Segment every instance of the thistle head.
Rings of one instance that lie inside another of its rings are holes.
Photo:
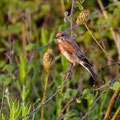
[[[90,11],[88,10],[83,10],[79,15],[77,18],[77,19],[76,23],[79,24],[86,24],[87,23],[89,19]]]
[[[44,67],[47,72],[50,70],[54,62],[54,57],[53,50],[52,49],[48,49],[47,52],[44,53],[43,60]]]

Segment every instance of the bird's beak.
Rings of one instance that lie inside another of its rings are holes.
[[[59,37],[57,34],[55,38],[58,39]]]

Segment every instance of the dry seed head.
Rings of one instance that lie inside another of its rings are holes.
[[[52,66],[52,65],[54,61],[54,57],[53,50],[52,49],[48,49],[47,52],[44,53],[43,60],[44,67],[47,72],[49,71]]]
[[[76,23],[79,24],[86,24],[87,23],[89,19],[90,11],[88,10],[83,10],[79,15],[77,18],[77,19]]]

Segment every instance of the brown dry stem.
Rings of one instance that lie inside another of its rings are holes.
[[[118,95],[120,91],[120,86],[114,93],[110,101],[106,114],[104,118],[104,120],[108,120],[110,115],[110,113],[115,102]]]

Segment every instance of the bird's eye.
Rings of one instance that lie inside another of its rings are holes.
[[[63,37],[65,35],[62,34],[61,36]]]

